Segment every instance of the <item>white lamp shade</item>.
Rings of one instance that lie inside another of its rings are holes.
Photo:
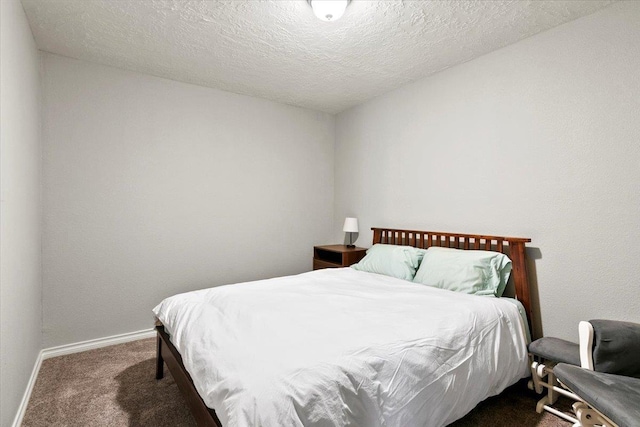
[[[318,18],[324,21],[334,21],[339,19],[343,15],[348,4],[348,0],[311,0],[310,3],[314,13]]]
[[[358,228],[358,222],[357,218],[346,217],[343,228],[344,233],[345,232],[351,232],[356,233],[359,231]]]

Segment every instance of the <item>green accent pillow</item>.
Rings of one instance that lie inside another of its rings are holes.
[[[368,250],[366,256],[358,263],[350,266],[356,270],[380,274],[411,281],[413,279],[420,262],[426,251],[422,249],[418,249],[413,247],[382,244],[376,244]]]
[[[464,250],[436,247],[430,247],[426,251],[419,269],[415,275],[414,282],[449,290],[471,294],[482,295],[493,295],[499,297],[503,294],[512,268],[511,260],[504,254],[496,252],[480,250]]]

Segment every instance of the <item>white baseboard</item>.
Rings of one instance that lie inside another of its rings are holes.
[[[156,336],[155,328],[138,331],[90,340],[59,346],[47,348],[42,351],[42,356],[43,360],[54,357],[76,353],[99,348],[153,337]]]
[[[39,353],[35,363],[24,394],[13,422],[12,427],[20,427],[41,366],[43,360],[54,357],[76,353],[123,343],[149,338],[156,336],[155,329],[148,329],[139,331],[122,334],[70,344],[43,349]]]
[[[14,427],[20,427],[25,414],[28,403],[31,395],[42,363],[43,357],[43,353],[42,349],[39,353],[35,363],[25,391],[22,398],[12,425]]]

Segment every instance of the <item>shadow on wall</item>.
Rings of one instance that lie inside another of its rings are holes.
[[[535,319],[531,326],[533,339],[539,338],[543,336],[540,306],[537,277],[536,260],[542,259],[542,254],[540,248],[536,247],[527,247],[526,251],[527,267],[527,274],[528,274],[530,290],[532,311]]]

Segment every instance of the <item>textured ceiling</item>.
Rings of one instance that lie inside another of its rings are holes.
[[[532,35],[596,11],[613,1],[549,1],[400,1],[352,1],[341,20],[330,23],[317,20],[305,0],[238,0],[234,1],[138,0],[22,0],[39,48],[49,52],[177,80],[333,113],[339,112],[412,81],[479,56]]]

